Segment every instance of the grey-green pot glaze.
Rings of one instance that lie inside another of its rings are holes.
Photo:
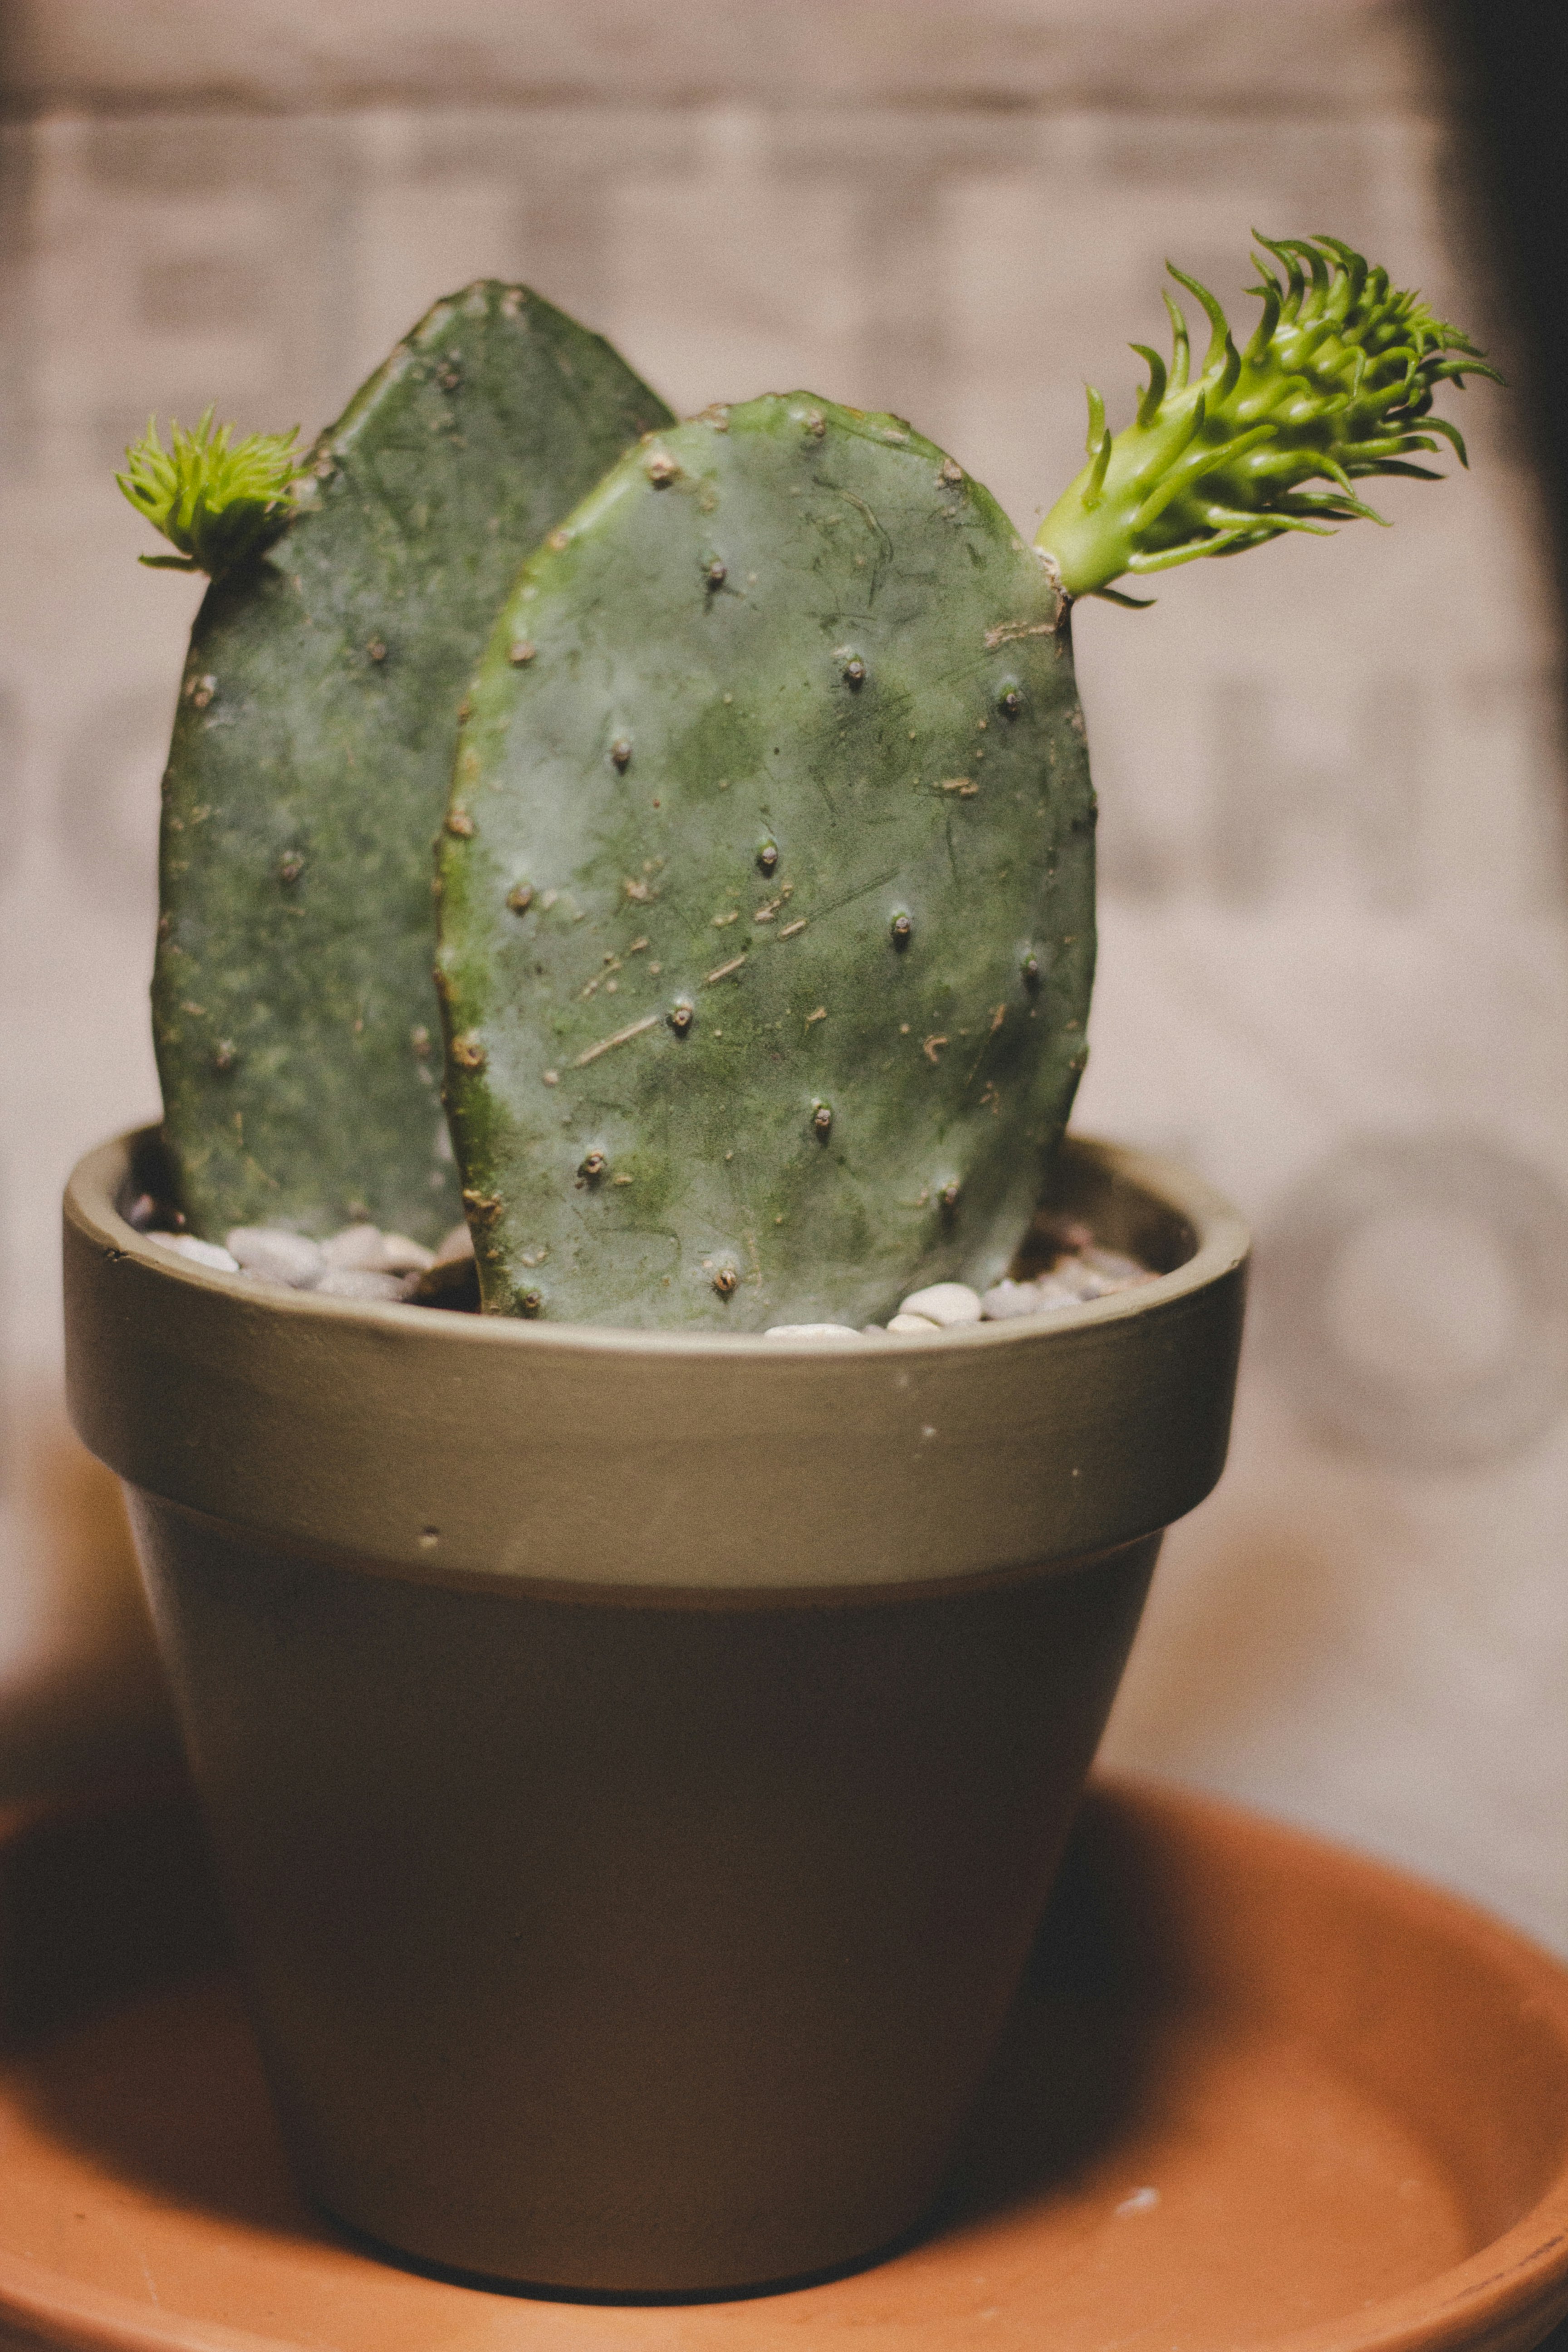
[[[1063,1175],[1100,1231],[1171,1268],[1155,1283],[1053,1318],[852,1349],[520,1323],[278,1293],[198,1269],[135,1234],[116,1213],[133,1154],[126,1141],[83,1161],[66,1200],[69,1391],[81,1435],[127,1481],[162,1638],[292,2159],[311,2195],[361,2232],[420,2259],[558,2292],[696,2296],[785,2280],[869,2257],[929,2211],[994,2047],[1134,1631],[1163,1528],[1206,1494],[1223,1464],[1240,1324],[1246,1233],[1205,1187],[1138,1156],[1076,1144]]]

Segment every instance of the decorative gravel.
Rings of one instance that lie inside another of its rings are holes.
[[[145,1196],[130,1210],[129,1220],[158,1245],[209,1268],[232,1273],[267,1287],[346,1297],[386,1299],[475,1312],[479,1303],[471,1238],[466,1224],[454,1227],[435,1251],[365,1222],[353,1224],[321,1242],[281,1229],[255,1226],[231,1229],[224,1247],[186,1234],[156,1229],[157,1205]],[[1102,1246],[1080,1223],[1063,1223],[1052,1235],[1058,1254],[1049,1269],[1026,1280],[1004,1279],[982,1294],[957,1281],[929,1286],[908,1296],[886,1325],[856,1326],[823,1321],[771,1327],[763,1336],[779,1341],[860,1345],[891,1334],[930,1334],[978,1323],[1043,1318],[1077,1305],[1155,1280],[1155,1272],[1128,1255]]]
[[[222,1246],[188,1234],[152,1229],[136,1215],[137,1202],[130,1216],[149,1240],[197,1264],[234,1274],[268,1288],[307,1291],[322,1296],[478,1307],[471,1236],[466,1225],[455,1227],[434,1252],[403,1234],[384,1232],[367,1222],[353,1224],[321,1242],[285,1230],[257,1226],[231,1228]]]
[[[1156,1278],[1154,1272],[1129,1255],[1100,1246],[1079,1228],[1071,1228],[1051,1269],[1027,1280],[1005,1279],[982,1294],[964,1284],[953,1282],[931,1286],[909,1295],[885,1326],[871,1324],[858,1328],[827,1322],[773,1327],[763,1335],[777,1339],[858,1343],[891,1334],[928,1334],[976,1323],[1041,1318],[1075,1305],[1146,1284]]]

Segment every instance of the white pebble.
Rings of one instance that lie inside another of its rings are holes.
[[[353,1266],[331,1266],[317,1286],[317,1295],[368,1299],[397,1299],[402,1296],[403,1277],[371,1268]]]
[[[1080,1257],[1069,1257],[1061,1261],[1044,1280],[1053,1282],[1076,1302],[1084,1302],[1104,1296],[1121,1286],[1090,1266]]]
[[[1037,1285],[1033,1282],[1021,1282],[1005,1278],[985,1291],[980,1302],[984,1319],[995,1320],[1014,1319],[1037,1315],[1042,1310]]]
[[[435,1253],[408,1237],[398,1233],[384,1233],[383,1236],[384,1264],[386,1271],[400,1274],[416,1273],[427,1270],[435,1261]]]
[[[981,1303],[984,1319],[1000,1320],[1037,1316],[1081,1303],[1083,1297],[1096,1294],[1084,1293],[1058,1280],[1055,1275],[1047,1275],[1032,1281],[1019,1283],[1007,1278],[989,1289]]]
[[[1150,1269],[1135,1259],[1122,1253],[1097,1245],[1090,1245],[1081,1252],[1082,1262],[1097,1272],[1115,1279],[1130,1282],[1141,1282],[1152,1278]]]
[[[1155,1279],[1152,1272],[1120,1254],[1109,1251],[1086,1250],[1079,1257],[1062,1262],[1052,1271],[1055,1279],[1065,1280],[1080,1299],[1109,1296]]]
[[[474,1254],[471,1232],[466,1223],[457,1225],[449,1231],[437,1246],[433,1262],[441,1265],[458,1262],[472,1257]]]
[[[900,1310],[890,1318],[886,1328],[890,1333],[931,1333],[942,1328],[927,1317]]]
[[[384,1235],[373,1223],[360,1223],[350,1226],[331,1236],[321,1245],[326,1262],[332,1267],[384,1272],[390,1271],[385,1259]]]
[[[981,1318],[981,1304],[977,1293],[966,1284],[949,1282],[933,1285],[910,1295],[901,1302],[900,1314],[917,1316],[940,1328],[951,1328],[978,1321]]]
[[[226,1238],[228,1249],[242,1269],[292,1288],[307,1289],[314,1286],[321,1279],[327,1265],[320,1246],[308,1237],[280,1229],[240,1227],[230,1230]]]
[[[820,1322],[769,1327],[763,1335],[775,1339],[816,1340],[825,1339],[837,1340],[859,1340],[863,1335],[855,1328],[829,1322]]]
[[[213,1269],[232,1272],[240,1272],[239,1262],[227,1249],[189,1234],[170,1234],[152,1232],[145,1238],[181,1255],[193,1262]]]

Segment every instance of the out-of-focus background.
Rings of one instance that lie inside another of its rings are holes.
[[[1449,17],[1373,0],[40,0],[10,12],[0,183],[0,1324],[5,1356],[0,1580],[0,1793],[156,1759],[170,1739],[113,1487],[68,1437],[60,1404],[56,1203],[74,1157],[158,1106],[144,1003],[153,931],[158,775],[195,585],[135,566],[149,536],[112,488],[111,467],[150,411],[231,415],[247,428],[325,422],[433,297],[483,273],[521,278],[599,329],[679,408],[797,386],[912,417],[1031,526],[1080,462],[1086,376],[1126,422],[1136,370],[1126,339],[1163,341],[1162,263],[1173,255],[1248,319],[1247,234],[1331,231],[1358,244],[1533,380],[1461,123],[1468,87]],[[1232,1466],[1221,1492],[1171,1538],[1108,1755],[1264,1806],[1434,1874],[1568,1948],[1568,899],[1555,577],[1524,398],[1479,385],[1454,400],[1474,465],[1443,487],[1377,486],[1394,521],[1171,574],[1148,614],[1080,607],[1076,637],[1103,814],[1102,971],[1079,1124],[1180,1153],[1233,1194],[1259,1230],[1256,1307]]]

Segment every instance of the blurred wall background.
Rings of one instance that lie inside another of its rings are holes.
[[[0,567],[0,1317],[5,1364],[0,1580],[0,1788],[36,1785],[159,1755],[168,1737],[112,1490],[66,1434],[58,1403],[57,1195],[72,1159],[108,1130],[156,1114],[144,1002],[154,916],[157,781],[195,586],[135,567],[146,538],[110,472],[151,409],[315,429],[434,297],[481,273],[521,278],[607,333],[678,407],[796,386],[907,415],[963,458],[1026,529],[1080,462],[1086,375],[1125,423],[1136,369],[1124,340],[1163,341],[1160,271],[1169,252],[1247,316],[1247,231],[1333,231],[1364,247],[1520,371],[1522,360],[1453,113],[1457,75],[1426,14],[1371,0],[694,0],[676,13],[642,0],[38,0],[9,15],[0,174],[0,436],[5,561]],[[1286,1813],[1440,1875],[1568,1948],[1568,1581],[1562,1574],[1568,1499],[1568,927],[1554,575],[1520,402],[1480,385],[1455,402],[1475,467],[1443,488],[1379,486],[1395,522],[1176,572],[1146,615],[1081,608],[1076,635],[1103,812],[1102,973],[1079,1124],[1179,1152],[1233,1193],[1260,1231],[1257,1302],[1232,1468],[1219,1495],[1171,1539],[1109,1754]]]

